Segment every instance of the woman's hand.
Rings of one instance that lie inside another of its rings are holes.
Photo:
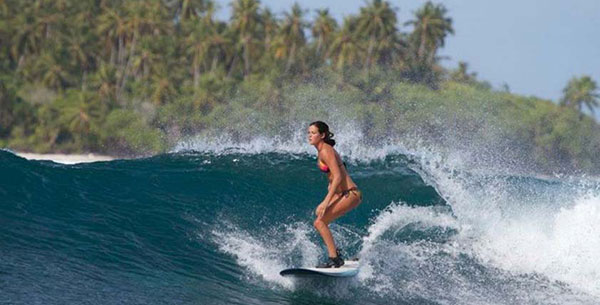
[[[324,200],[322,203],[318,205],[315,211],[316,216],[319,218],[321,218],[324,214],[328,206],[326,202]]]

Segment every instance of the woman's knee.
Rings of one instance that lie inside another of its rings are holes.
[[[313,225],[317,230],[321,230],[320,229],[327,226],[327,223],[320,217],[317,217],[313,223]]]

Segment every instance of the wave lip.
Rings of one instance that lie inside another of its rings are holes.
[[[205,135],[199,135],[189,139],[180,141],[171,149],[170,153],[199,152],[219,155],[230,154],[238,154],[255,155],[269,153],[278,153],[296,155],[316,155],[316,150],[308,142],[303,132],[299,131],[288,137],[274,136],[256,136],[243,140],[239,140],[232,136],[225,134],[217,137]],[[336,134],[336,149],[344,159],[357,162],[369,162],[383,160],[387,157],[400,155],[413,156],[424,152],[413,152],[402,142],[389,141],[375,145],[365,143],[365,138],[362,132],[355,127],[350,126],[341,132]]]

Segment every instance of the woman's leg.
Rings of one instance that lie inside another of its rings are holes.
[[[314,222],[314,226],[318,231],[323,239],[327,247],[329,257],[337,257],[336,249],[332,234],[328,227],[328,224],[354,208],[360,203],[362,199],[358,191],[352,191],[346,196],[338,196],[327,209],[322,217],[318,217]]]

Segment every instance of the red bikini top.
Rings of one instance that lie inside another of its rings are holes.
[[[325,173],[329,173],[330,171],[329,167],[323,162],[320,160],[318,160],[318,164],[317,164],[320,170]],[[345,162],[341,162],[343,163],[340,165],[344,165],[344,167],[346,166]]]

